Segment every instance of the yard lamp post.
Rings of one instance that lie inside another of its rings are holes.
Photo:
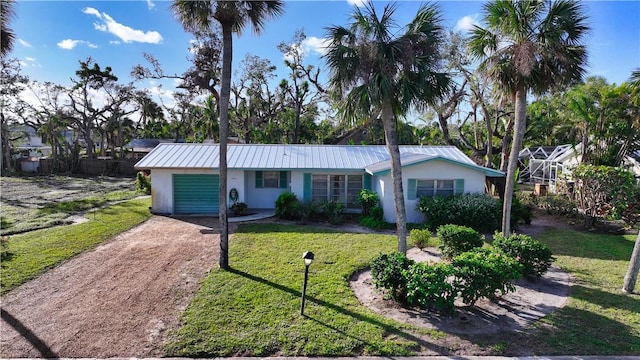
[[[305,301],[306,292],[308,276],[308,270],[310,265],[314,259],[314,255],[312,252],[308,251],[303,253],[303,257],[305,268],[303,286],[302,296],[301,309],[301,315],[304,315]]]

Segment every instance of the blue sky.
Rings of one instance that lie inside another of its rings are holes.
[[[151,53],[160,61],[166,73],[181,73],[190,66],[187,61],[189,42],[194,37],[183,30],[169,10],[170,1],[143,0],[139,1],[19,1],[16,6],[17,14],[11,25],[19,38],[10,56],[21,59],[23,73],[38,81],[50,81],[67,85],[78,68],[78,62],[90,56],[103,67],[110,66],[123,83],[130,81],[129,73],[134,64],[145,63],[142,53]],[[640,1],[584,1],[592,30],[586,41],[589,53],[588,75],[602,75],[611,83],[620,83],[628,79],[632,70],[640,66]],[[279,68],[283,69],[283,57],[276,47],[278,43],[290,40],[297,28],[303,28],[308,38],[306,62],[316,64],[324,69],[319,50],[327,26],[346,24],[353,8],[359,0],[336,0],[332,1],[285,1],[285,15],[269,22],[261,35],[256,37],[249,29],[234,41],[234,67],[238,69],[237,64],[249,53],[268,59]],[[463,28],[470,23],[482,21],[482,1],[438,1],[447,28]],[[399,1],[396,18],[400,24],[407,24],[422,3],[417,1]],[[157,83],[147,82],[140,85],[150,87]],[[388,2],[374,2],[380,8]]]

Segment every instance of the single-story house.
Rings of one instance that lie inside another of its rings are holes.
[[[333,200],[344,203],[347,210],[358,211],[355,201],[360,190],[364,188],[378,192],[386,221],[395,222],[395,214],[389,154],[385,146],[237,144],[228,146],[228,191],[235,189],[236,201],[246,203],[250,209],[274,209],[277,197],[286,190],[293,193],[303,202],[318,200]],[[165,144],[161,143],[134,166],[137,170],[151,170],[152,194],[152,212],[166,214],[216,214],[219,207],[219,144]],[[408,222],[424,222],[423,215],[417,209],[418,197],[463,193],[485,193],[485,177],[503,177],[502,172],[477,165],[458,148],[450,146],[400,146],[407,217]]]

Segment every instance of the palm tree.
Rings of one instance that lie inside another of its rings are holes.
[[[15,4],[14,0],[1,0],[0,3],[0,55],[3,56],[7,54],[12,50],[15,39],[15,34],[11,28],[9,28],[9,23],[14,16],[15,18],[15,10],[14,6]]]
[[[420,107],[433,102],[447,90],[450,81],[448,75],[436,71],[439,56],[438,51],[442,41],[443,32],[439,9],[433,5],[425,5],[420,8],[413,21],[407,25],[401,35],[396,35],[399,30],[393,18],[397,5],[391,4],[385,6],[381,17],[376,13],[373,3],[369,2],[362,9],[357,7],[352,15],[353,22],[348,27],[334,26],[327,29],[329,44],[325,58],[330,70],[330,90],[341,96],[341,113],[346,120],[354,120],[374,117],[376,121],[379,115],[382,120],[387,148],[390,154],[398,240],[398,251],[406,253],[406,215],[403,191],[397,125],[398,118],[404,116],[413,107]]]
[[[220,122],[220,135],[219,168],[220,176],[219,217],[222,228],[220,238],[220,257],[219,264],[222,269],[228,269],[228,235],[227,200],[227,140],[229,132],[229,120],[228,113],[230,96],[232,55],[232,37],[234,32],[240,34],[249,22],[252,26],[254,32],[258,33],[265,27],[265,21],[283,13],[283,2],[279,0],[263,1],[204,1],[174,0],[171,8],[178,20],[187,31],[196,32],[206,32],[211,31],[215,20],[220,26],[222,31],[223,47],[219,118]]]
[[[579,80],[585,72],[586,58],[586,50],[582,42],[589,29],[583,7],[578,3],[566,0],[543,1],[497,0],[484,5],[484,20],[486,28],[476,26],[472,33],[470,41],[471,52],[481,61],[480,69],[501,88],[503,92],[513,97],[515,104],[514,132],[507,172],[505,193],[503,207],[502,230],[504,234],[510,234],[510,217],[518,155],[526,127],[527,92],[531,91],[536,94],[542,94],[553,88]]]

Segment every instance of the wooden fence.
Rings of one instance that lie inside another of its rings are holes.
[[[92,160],[88,159],[80,159],[76,173],[87,175],[98,175],[121,176],[134,176],[137,172],[134,168],[134,166],[139,160],[101,160],[96,159]],[[52,159],[41,159],[40,161],[39,172],[46,174],[52,172],[53,164]]]

